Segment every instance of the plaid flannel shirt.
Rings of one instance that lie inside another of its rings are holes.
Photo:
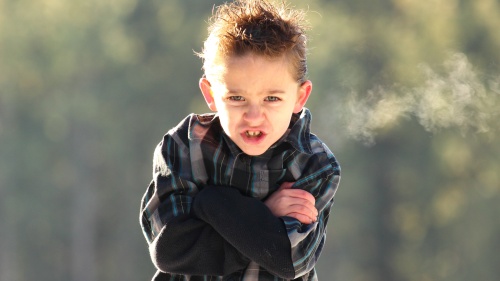
[[[212,246],[202,245],[200,252],[193,255],[201,265],[197,269],[185,269],[169,273],[158,271],[154,280],[243,280],[247,281],[268,280],[317,280],[314,267],[324,245],[329,214],[340,179],[340,167],[334,156],[324,143],[310,132],[311,114],[305,107],[299,114],[294,114],[287,132],[281,139],[263,154],[258,156],[247,156],[223,132],[216,114],[190,115],[164,136],[154,153],[153,178],[141,202],[141,225],[145,236],[150,246],[153,262],[161,269],[160,262],[156,261],[153,253],[167,234],[162,234],[162,230],[166,232],[170,225],[174,230],[175,218],[184,217],[197,223],[205,223],[193,214],[192,206],[198,193],[208,186],[222,186],[237,190],[243,196],[254,198],[262,202],[284,182],[294,182],[293,188],[304,189],[314,195],[319,213],[317,222],[306,225],[291,217],[280,217],[289,241],[290,257],[285,257],[293,266],[293,278],[285,278],[273,273],[272,265],[258,264],[246,256],[245,249],[249,249],[262,242],[247,238],[240,250],[237,243],[227,244],[224,238],[220,238],[222,244],[209,240],[218,235],[217,231],[212,231],[209,238],[199,236],[194,240],[209,245],[228,245],[219,247],[230,248],[235,247],[234,258],[227,254],[225,258],[240,261],[245,265],[234,272],[216,273],[221,275],[215,275],[210,270],[203,272],[204,260],[215,258],[210,256],[213,251]],[[190,258],[184,257],[175,258],[177,264]],[[232,214],[224,213],[217,216],[230,218]],[[249,229],[257,229],[261,226],[257,225],[248,225]],[[161,251],[175,248],[176,243]],[[185,232],[190,235],[198,227]],[[196,248],[195,246],[187,246],[186,251]]]

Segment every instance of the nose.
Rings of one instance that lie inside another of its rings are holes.
[[[263,111],[260,105],[249,105],[246,110],[244,114],[243,119],[251,125],[259,125],[263,119]]]

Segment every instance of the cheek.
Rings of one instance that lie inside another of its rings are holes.
[[[225,110],[223,110],[218,112],[221,125],[226,134],[231,136],[233,133],[232,131],[234,130],[236,119],[235,117],[231,115],[231,113]]]
[[[281,122],[285,122],[285,123],[289,122],[293,114],[294,106],[295,105],[291,103],[287,103],[287,104],[277,108],[272,108],[274,109],[270,111],[273,120],[279,120],[281,125]]]
[[[282,118],[279,122],[279,123],[276,122],[278,127],[277,130],[281,135],[285,133],[289,126],[290,120],[290,118]]]
[[[282,112],[283,111],[280,111],[276,112],[268,112],[268,114],[266,118],[268,122],[273,128],[276,133],[284,133],[288,127],[291,118],[291,114],[292,113],[288,114],[288,111]]]

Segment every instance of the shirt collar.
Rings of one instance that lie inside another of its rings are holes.
[[[199,123],[204,127],[209,128],[207,133],[204,137],[209,136],[215,140],[213,141],[224,141],[229,149],[232,155],[235,157],[240,154],[244,152],[236,145],[224,131],[220,124],[220,120],[217,113],[207,113],[203,114],[197,115]]]
[[[288,143],[292,145],[295,149],[301,152],[312,154],[312,149],[310,145],[310,125],[312,116],[310,112],[307,108],[303,108],[301,112],[292,115],[290,124],[290,128],[287,135],[285,136],[283,141]]]

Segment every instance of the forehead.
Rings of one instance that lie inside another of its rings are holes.
[[[268,78],[264,80],[275,78],[272,80],[281,80],[289,82],[293,82],[294,81],[292,73],[293,68],[292,65],[285,55],[275,58],[271,58],[251,53],[243,55],[236,55],[224,57],[221,57],[214,59],[208,70],[206,68],[206,73],[209,80],[216,80],[222,82],[229,82],[233,79],[248,80],[258,77],[261,79]]]

